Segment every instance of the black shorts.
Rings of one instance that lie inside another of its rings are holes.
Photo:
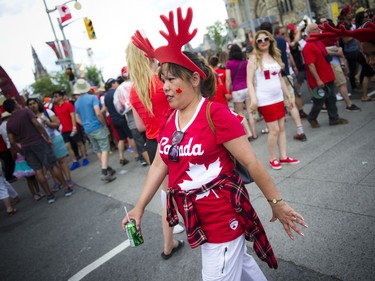
[[[77,133],[73,136],[71,136],[72,131],[67,132],[63,132],[61,133],[64,140],[64,143],[67,143],[73,141],[77,143],[78,142],[82,142],[83,140],[83,134],[82,130],[77,130]]]
[[[128,138],[133,139],[132,134],[127,123],[127,121],[124,117],[123,119],[112,119],[112,123],[117,133],[120,140],[124,140]]]
[[[146,147],[149,157],[150,163],[152,163],[155,157],[158,145],[157,139],[146,139]]]

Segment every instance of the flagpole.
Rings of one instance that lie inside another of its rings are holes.
[[[57,18],[58,23],[63,36],[63,40],[66,48],[68,52],[68,55],[71,61],[72,66],[74,70],[75,75],[79,78],[78,75],[81,73],[79,72],[81,71],[77,70],[76,65],[74,62],[73,55],[70,45],[70,42],[69,45],[64,32],[64,27],[68,25],[68,24],[64,26],[62,24],[60,18]]]
[[[63,52],[61,50],[59,40],[58,41],[57,36],[51,19],[50,14],[50,10],[49,10],[45,1],[46,0],[43,0],[45,6],[46,12],[48,16],[51,27],[54,35],[57,49],[58,53],[60,58],[57,59],[64,59]],[[64,70],[64,66],[63,65],[61,66],[62,70]]]

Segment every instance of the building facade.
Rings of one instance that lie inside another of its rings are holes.
[[[229,19],[229,22],[235,22],[235,25],[232,24],[231,28],[236,27],[234,28],[244,29],[245,33],[256,31],[260,24],[265,21],[270,21],[277,24],[286,25],[290,23],[299,23],[305,15],[311,18],[328,17],[335,20],[335,14],[348,4],[355,4],[355,8],[362,7],[373,9],[375,8],[375,1],[371,0],[358,0],[354,1],[348,0],[224,0],[226,6]],[[249,20],[250,18],[254,20],[251,23]]]

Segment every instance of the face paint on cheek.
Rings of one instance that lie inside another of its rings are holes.
[[[177,88],[176,91],[176,93],[181,94],[182,93],[182,89],[181,88]]]

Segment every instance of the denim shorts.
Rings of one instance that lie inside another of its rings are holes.
[[[66,157],[68,154],[68,152],[64,142],[64,140],[61,134],[53,137],[52,138],[53,146],[53,150],[56,157],[58,159]]]
[[[93,147],[93,151],[96,153],[99,153],[103,151],[109,151],[110,149],[109,140],[108,138],[109,132],[107,128],[101,128],[99,129],[94,131],[86,135],[88,136]]]

